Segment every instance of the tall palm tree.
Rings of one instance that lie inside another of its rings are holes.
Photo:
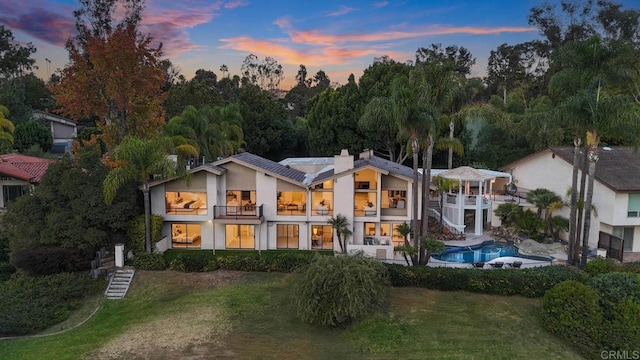
[[[126,136],[110,155],[116,165],[107,175],[103,183],[103,191],[106,203],[111,204],[119,188],[128,183],[133,182],[140,184],[143,193],[145,214],[145,247],[147,252],[151,252],[151,226],[150,191],[149,184],[153,176],[158,174],[164,177],[184,173],[184,168],[176,165],[167,155],[174,145],[169,138],[161,138],[154,140],[147,140],[130,136]]]
[[[329,219],[327,223],[331,225],[333,229],[335,229],[338,240],[341,250],[341,252],[345,253],[347,249],[346,242],[348,236],[352,235],[352,231],[350,229],[350,224],[347,218],[340,214],[336,214],[336,216]]]
[[[214,113],[213,120],[210,124],[209,129],[215,134],[213,147],[217,153],[216,156],[226,157],[237,153],[242,147],[246,145],[242,128],[242,117],[238,103],[233,103],[222,106],[219,106],[213,109]]]

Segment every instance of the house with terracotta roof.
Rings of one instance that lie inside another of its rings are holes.
[[[54,160],[47,159],[18,154],[4,154],[0,156],[0,185],[2,189],[2,197],[0,197],[0,209],[6,209],[7,204],[19,197],[30,192],[37,183],[39,183],[46,172],[49,166]]]
[[[589,247],[594,248],[598,247],[599,240],[611,235],[624,239],[623,252],[640,252],[640,152],[630,147],[604,147],[599,150],[599,160],[596,166],[593,200],[597,213],[592,215],[589,237]],[[514,182],[518,187],[528,189],[545,188],[553,191],[564,198],[571,186],[572,179],[573,147],[552,147],[530,155],[502,167],[501,170],[511,174]],[[557,213],[568,218],[570,209],[566,208]]]
[[[224,249],[268,250],[275,249],[324,250],[340,250],[334,230],[326,221],[339,214],[347,217],[353,235],[348,238],[348,250],[362,250],[369,255],[384,259],[394,259],[394,246],[403,243],[403,237],[394,229],[397,225],[411,221],[411,214],[413,172],[411,168],[374,156],[371,151],[365,151],[355,158],[344,149],[340,155],[322,158],[291,158],[275,162],[250,153],[242,153],[190,169],[190,178],[173,178],[158,180],[150,184],[152,213],[164,216],[163,239],[156,245],[159,250],[174,248],[219,250]]]

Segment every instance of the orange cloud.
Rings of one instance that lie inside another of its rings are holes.
[[[388,41],[429,36],[457,34],[467,34],[476,35],[497,34],[507,32],[534,32],[538,29],[531,27],[505,27],[487,28],[465,27],[433,26],[427,29],[411,31],[388,31],[372,33],[352,34],[344,34],[334,35],[322,33],[316,30],[308,31],[290,31],[289,34],[294,43],[298,43],[312,45],[330,45],[338,43],[359,42],[371,42]]]
[[[305,50],[306,49],[295,49],[281,44],[275,41],[259,40],[244,36],[224,39],[220,39],[224,44],[219,48],[230,49],[242,52],[274,57],[284,64],[294,64],[292,65],[304,64],[308,66],[318,66],[330,64],[344,64],[354,59],[366,56],[373,56],[382,52],[378,49],[374,48],[361,49],[363,48],[354,48],[348,49],[342,48],[328,47]]]

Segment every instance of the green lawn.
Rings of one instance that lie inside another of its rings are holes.
[[[219,271],[209,273],[149,272],[139,271],[125,301],[104,301],[99,312],[84,325],[63,334],[46,337],[0,341],[0,359],[103,359],[116,358],[141,359],[464,359],[580,359],[579,355],[559,340],[544,332],[539,321],[540,300],[517,297],[501,297],[458,292],[444,292],[410,288],[393,288],[389,311],[344,330],[313,328],[298,322],[291,310],[287,282],[290,275],[266,273],[246,273]]]

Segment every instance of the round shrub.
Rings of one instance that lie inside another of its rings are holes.
[[[614,307],[619,303],[627,299],[640,303],[640,286],[638,276],[634,274],[612,272],[603,274],[596,276],[589,280],[588,285],[595,289],[600,298],[600,303],[605,319],[612,320],[614,316],[613,313]]]
[[[610,349],[621,350],[636,349],[640,349],[640,302],[627,299],[614,305],[611,311],[613,314],[613,321],[606,326],[607,333],[605,337],[605,346]]]
[[[161,253],[152,253],[140,252],[135,255],[134,261],[134,265],[136,269],[141,270],[165,270],[167,266],[163,256]]]
[[[545,328],[552,333],[565,339],[584,354],[593,354],[600,349],[602,316],[599,304],[599,297],[596,291],[586,285],[576,281],[570,280],[561,283],[545,293],[543,300],[542,321]]]
[[[377,310],[387,302],[389,294],[389,280],[385,266],[378,261],[365,257],[361,254],[332,257],[324,256],[316,256],[309,266],[300,271],[294,279],[294,306],[297,316],[303,321],[310,324],[334,327],[344,327],[356,320],[360,319]]]

